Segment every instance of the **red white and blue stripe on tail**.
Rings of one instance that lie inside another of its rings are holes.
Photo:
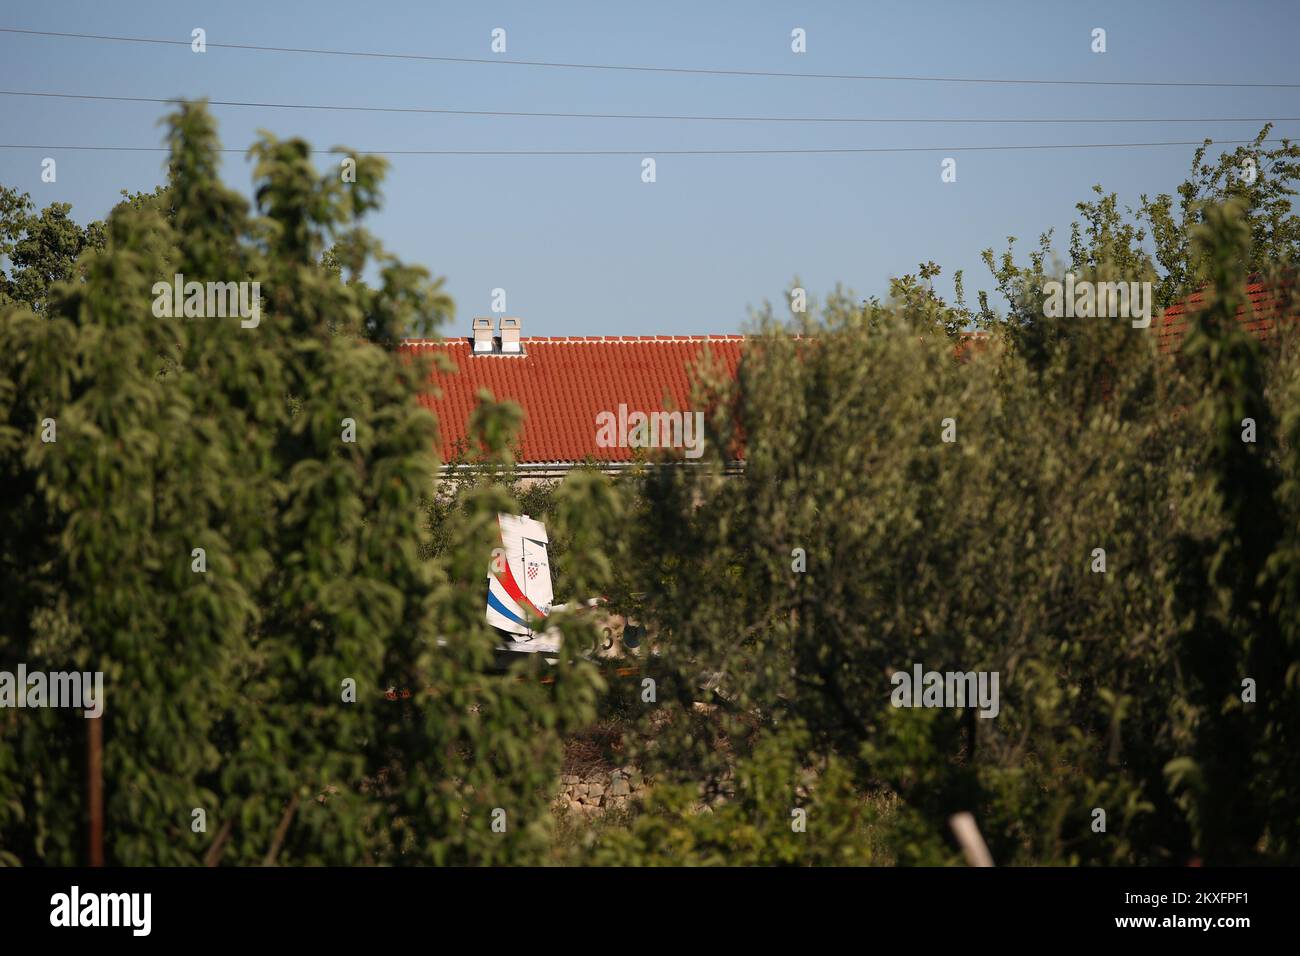
[[[554,602],[547,550],[549,541],[545,527],[541,522],[528,517],[502,514],[498,516],[502,550],[494,557],[489,575],[486,614],[489,625],[510,635],[514,641],[530,641],[537,632],[530,624],[541,630]]]

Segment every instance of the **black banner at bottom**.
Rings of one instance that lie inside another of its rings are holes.
[[[1193,934],[1229,943],[1243,933],[1293,930],[1297,914],[1295,869],[827,869],[823,870],[545,869],[0,869],[0,936],[7,944],[33,936],[98,941],[232,942],[283,941],[298,943],[357,941],[374,946],[420,941],[451,943],[448,932],[488,941],[579,933],[591,943],[604,946],[592,932],[643,932],[646,943],[667,932],[701,932],[729,946],[750,939],[771,945],[782,926],[800,935],[844,929],[857,939],[939,942],[949,938],[985,942],[1104,935],[1184,939]]]

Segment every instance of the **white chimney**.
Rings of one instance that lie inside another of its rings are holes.
[[[501,347],[501,352],[518,354],[522,351],[520,339],[520,320],[515,317],[502,317],[500,321]]]
[[[473,336],[473,354],[491,353],[494,351],[494,341],[492,319],[487,317],[475,317],[472,322]]]

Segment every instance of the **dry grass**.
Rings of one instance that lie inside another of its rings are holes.
[[[599,722],[586,730],[566,740],[561,770],[562,774],[573,774],[583,777],[592,776],[602,773],[607,774],[627,763],[623,756],[623,739],[625,728],[623,721],[612,719]]]

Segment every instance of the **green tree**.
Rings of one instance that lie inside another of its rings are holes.
[[[102,246],[104,239],[103,223],[93,223],[83,228],[70,218],[71,205],[66,203],[52,203],[38,214],[34,212],[30,197],[12,188],[0,186],[0,260],[8,259],[8,269],[0,269],[0,306],[12,303],[24,303],[36,313],[44,312],[49,291],[54,284],[75,277],[75,262],[84,250]]]
[[[661,639],[666,692],[636,739],[653,771],[670,781],[704,780],[707,795],[725,791],[728,768],[752,758],[782,725],[803,725],[808,737],[790,741],[798,767],[841,760],[859,793],[897,796],[882,838],[888,858],[939,864],[959,859],[946,827],[952,812],[972,811],[999,863],[1162,863],[1294,860],[1294,702],[1297,648],[1276,635],[1292,608],[1272,582],[1293,588],[1277,515],[1295,504],[1279,497],[1274,438],[1242,447],[1243,416],[1276,435],[1276,404],[1284,400],[1294,363],[1265,363],[1234,321],[1238,292],[1197,320],[1181,365],[1160,357],[1149,333],[1113,319],[1038,321],[1034,340],[1016,335],[959,363],[946,337],[919,336],[906,303],[862,311],[849,296],[831,297],[821,317],[783,327],[767,312],[733,382],[703,374],[695,407],[711,409],[707,467],[655,470],[646,477],[634,571]],[[988,720],[973,709],[893,707],[890,676],[918,664],[937,671],[998,672],[1001,711]],[[1195,236],[1211,282],[1228,285],[1247,255],[1240,211],[1209,208]],[[1134,268],[1101,229],[1078,277],[1097,280]],[[724,479],[720,467],[743,440],[744,476]],[[1243,676],[1258,679],[1262,705],[1243,709],[1240,694]],[[1107,815],[1105,832],[1092,829],[1099,808]]]
[[[128,198],[107,219],[103,246],[83,250],[72,273],[49,285],[39,316],[26,302],[0,308],[1,561],[7,578],[0,644],[2,667],[105,672],[104,761],[108,860],[118,864],[526,862],[545,855],[550,822],[545,786],[559,763],[563,733],[591,718],[600,677],[584,662],[561,662],[551,683],[485,672],[494,639],[483,619],[481,588],[497,513],[513,503],[489,486],[452,523],[445,552],[430,561],[420,511],[436,477],[436,422],[417,402],[429,369],[385,349],[402,330],[424,335],[450,311],[450,302],[424,270],[392,260],[359,224],[380,200],[381,159],[358,156],[356,183],[313,169],[307,143],[264,136],[253,150],[256,210],[219,180],[216,130],[202,106],[186,106],[169,120],[170,170],[165,190]],[[0,850],[9,862],[68,864],[84,860],[84,719],[62,710],[6,710],[0,726]],[[155,316],[156,284],[169,289],[177,273],[194,282],[259,283],[259,317]],[[576,484],[559,496],[557,511],[586,549],[610,499],[596,487]],[[487,443],[509,440],[509,418],[488,407],[474,424]],[[330,248],[341,250],[339,271],[321,265]],[[40,440],[46,418],[57,424],[57,441]],[[207,831],[192,828],[194,809],[207,811]],[[374,286],[347,279],[373,266]],[[580,620],[556,622],[580,641]],[[411,698],[385,699],[389,686],[410,690]],[[505,832],[493,828],[497,808],[505,811]]]
[[[1239,863],[1253,858],[1270,826],[1282,825],[1268,851],[1294,852],[1292,821],[1276,817],[1278,793],[1294,786],[1295,697],[1286,674],[1297,665],[1279,634],[1274,578],[1266,570],[1282,539],[1276,461],[1277,421],[1267,399],[1262,347],[1236,320],[1244,299],[1240,283],[1242,265],[1251,260],[1249,221],[1236,202],[1208,208],[1193,235],[1197,261],[1203,263],[1212,293],[1208,306],[1193,312],[1181,357],[1191,378],[1204,385],[1191,413],[1204,452],[1198,455],[1199,480],[1186,506],[1199,514],[1206,532],[1179,537],[1180,562],[1175,597],[1188,620],[1178,643],[1179,694],[1187,703],[1180,722],[1188,753],[1171,762],[1166,771],[1193,828],[1198,849],[1211,863]],[[1253,695],[1243,690],[1246,679],[1256,685]],[[1254,438],[1244,441],[1248,422]]]

